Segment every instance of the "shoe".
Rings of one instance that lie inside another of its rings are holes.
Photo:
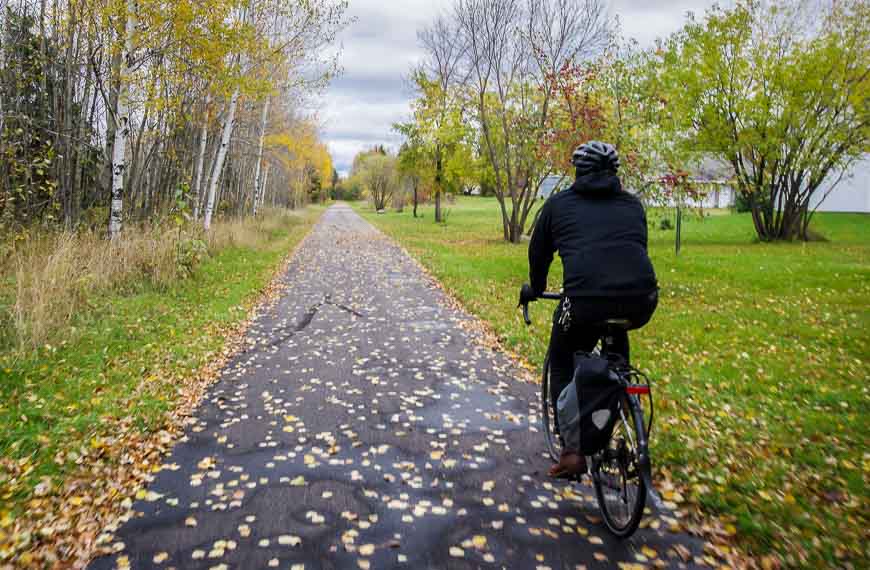
[[[571,479],[572,478],[578,477],[587,472],[587,467],[586,458],[575,451],[563,450],[558,463],[549,469],[548,474],[550,477]]]

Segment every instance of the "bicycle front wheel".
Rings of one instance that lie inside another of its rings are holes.
[[[559,438],[556,411],[551,403],[550,392],[550,357],[548,351],[543,368],[540,397],[542,425],[546,440],[548,452],[554,462],[558,462],[561,452],[562,447]]]
[[[637,528],[642,517],[647,495],[647,490],[642,471],[646,466],[642,464],[642,458],[647,457],[646,450],[640,447],[646,445],[645,428],[641,409],[636,401],[627,394],[622,394],[618,408],[619,417],[615,425],[613,434],[606,448],[594,457],[592,473],[597,500],[606,525],[613,534],[621,538],[631,536]]]

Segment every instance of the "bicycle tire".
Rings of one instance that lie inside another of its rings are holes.
[[[611,533],[620,538],[626,538],[632,535],[638,527],[645,507],[648,489],[645,481],[644,472],[649,470],[648,453],[646,449],[639,448],[646,443],[645,428],[642,411],[638,403],[627,394],[623,394],[619,403],[621,415],[607,448],[596,454],[593,460],[592,478],[598,504],[605,523]],[[620,502],[628,503],[625,510],[628,516],[619,517],[615,511],[615,506],[605,493],[617,490],[622,497],[617,497]],[[619,449],[625,440],[616,432],[620,428],[634,437],[633,450]],[[613,479],[613,474],[601,472],[609,466],[612,472],[615,465],[619,470],[619,486],[615,490],[614,485],[607,485],[605,478]],[[630,458],[632,453],[634,458],[633,475],[630,470],[631,465],[626,465],[626,457]],[[631,483],[635,488],[633,492],[629,493]],[[633,494],[633,500],[629,501],[627,497]]]
[[[540,399],[542,427],[544,432],[547,444],[547,450],[551,458],[554,462],[558,462],[561,452],[561,445],[556,430],[556,418],[555,411],[551,406],[549,377],[550,361],[550,356],[548,351],[544,361],[544,365],[542,375]]]

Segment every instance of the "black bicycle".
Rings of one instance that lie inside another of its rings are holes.
[[[638,527],[642,517],[648,494],[652,489],[651,467],[648,443],[654,413],[652,395],[648,379],[612,351],[614,334],[630,328],[630,322],[623,319],[608,319],[599,325],[604,332],[597,353],[611,362],[612,378],[624,388],[618,399],[618,418],[607,446],[586,460],[601,512],[606,525],[613,534],[621,538],[631,536]],[[542,425],[546,438],[548,451],[553,461],[558,461],[561,449],[556,412],[550,399],[550,357],[548,352],[544,362],[541,390]],[[563,296],[559,293],[545,292],[537,298],[561,301]],[[526,325],[531,324],[528,311],[528,303],[521,304]],[[649,409],[649,420],[645,423],[642,399],[645,395],[644,403]]]

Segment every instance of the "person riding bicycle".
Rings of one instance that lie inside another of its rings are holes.
[[[551,399],[554,411],[560,393],[572,381],[574,352],[593,350],[603,333],[602,322],[608,319],[627,319],[631,329],[640,328],[649,322],[657,306],[658,290],[655,272],[647,253],[647,221],[643,206],[635,196],[623,190],[617,174],[619,159],[614,145],[591,140],[573,151],[572,160],[577,177],[570,188],[554,195],[544,203],[529,245],[530,287],[522,294],[532,297],[520,300],[527,303],[545,292],[554,252],[558,251],[563,267],[563,299],[554,314],[549,351],[550,357]],[[577,450],[564,449],[564,441],[560,461],[548,471],[554,477],[578,475],[586,471],[586,460]],[[628,332],[622,331],[613,341],[613,350],[629,361]]]

